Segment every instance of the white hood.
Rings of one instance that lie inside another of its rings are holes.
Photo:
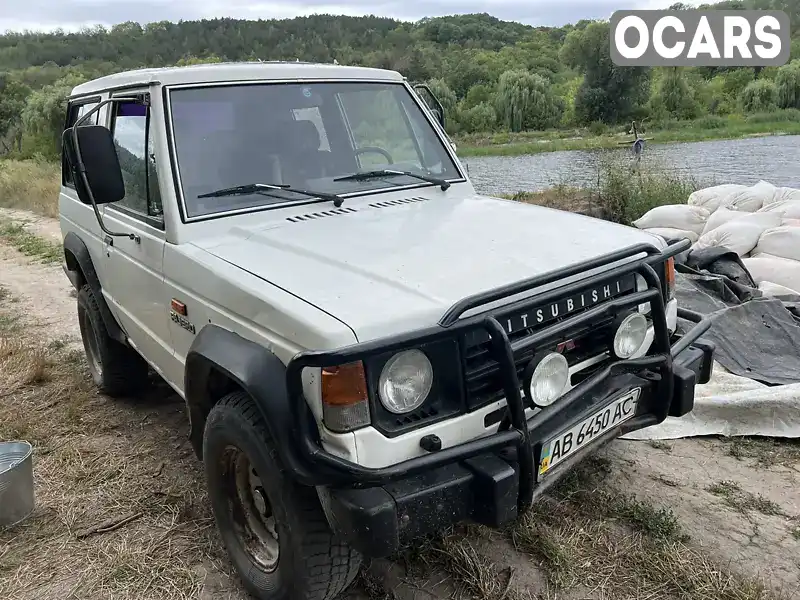
[[[357,211],[309,219],[231,228],[222,236],[194,243],[208,252],[311,303],[346,323],[362,341],[434,325],[448,308],[465,297],[548,272],[643,242],[660,249],[666,246],[660,238],[636,229],[566,212],[500,199],[475,196],[467,198],[422,200],[404,203],[381,202],[344,204]],[[330,207],[315,207],[307,212],[330,211]]]

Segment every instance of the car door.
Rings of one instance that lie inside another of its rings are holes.
[[[161,373],[160,365],[169,364],[172,354],[168,320],[169,308],[163,305],[164,288],[163,261],[165,242],[165,229],[155,146],[153,142],[153,118],[151,105],[135,100],[112,103],[109,118],[109,126],[112,132],[125,186],[125,196],[121,201],[103,206],[103,217],[106,228],[115,233],[130,233],[134,236],[104,235],[105,275],[103,289],[112,310],[134,346]],[[126,91],[125,96],[133,96],[136,92]]]

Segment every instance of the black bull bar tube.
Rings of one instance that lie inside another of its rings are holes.
[[[548,273],[464,299],[447,311],[437,326],[389,338],[362,343],[331,351],[298,353],[288,364],[286,377],[292,408],[296,457],[306,465],[315,485],[350,486],[356,488],[379,486],[399,479],[505,447],[516,447],[519,467],[519,488],[518,507],[521,513],[532,504],[535,471],[534,450],[528,430],[544,425],[565,408],[579,400],[585,393],[614,375],[646,369],[658,372],[657,391],[661,397],[671,398],[673,394],[672,359],[697,340],[711,325],[710,321],[691,311],[679,310],[678,316],[696,324],[671,348],[665,311],[664,288],[653,266],[662,267],[668,259],[689,248],[689,240],[682,240],[661,251],[644,243],[580,263],[566,269]],[[399,351],[468,331],[482,329],[491,337],[491,353],[499,364],[507,406],[507,415],[498,432],[383,468],[367,468],[327,452],[322,448],[314,420],[303,393],[302,369],[338,366],[380,353]],[[641,358],[615,361],[577,385],[554,404],[542,410],[526,421],[520,383],[514,360],[514,352],[545,343],[577,327],[649,301],[654,329],[654,338],[651,355]],[[613,299],[547,326],[512,344],[498,319],[524,306],[546,302],[579,290],[588,285],[601,283],[632,273],[641,275],[648,289]],[[460,318],[467,311],[591,270],[640,255],[645,256],[572,283],[492,310],[492,315],[481,314]],[[660,423],[667,415],[670,405],[665,402],[663,414],[655,415]]]

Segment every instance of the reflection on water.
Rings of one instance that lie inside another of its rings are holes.
[[[690,176],[704,183],[731,183],[752,184],[762,179],[779,186],[800,187],[800,136],[792,135],[735,140],[669,144],[646,146],[640,168],[664,168]],[[633,158],[628,150],[595,150],[591,151],[564,151],[518,156],[468,157],[462,159],[478,192],[486,194],[541,190],[559,184],[590,186],[597,184],[600,157],[613,158],[623,168],[633,166]]]

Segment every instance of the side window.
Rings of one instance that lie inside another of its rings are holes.
[[[78,120],[98,104],[98,102],[71,103],[68,107],[67,114],[67,120],[65,124],[65,129],[72,127]],[[74,188],[74,184],[71,170],[68,163],[66,156],[62,155],[62,184],[69,187]],[[81,125],[92,125],[97,124],[100,111],[98,111]]]
[[[163,216],[162,204],[159,190],[152,133],[150,126],[150,110],[148,106],[135,102],[124,102],[115,104],[113,127],[113,136],[125,186],[125,198],[114,204],[147,216],[159,218]]]

